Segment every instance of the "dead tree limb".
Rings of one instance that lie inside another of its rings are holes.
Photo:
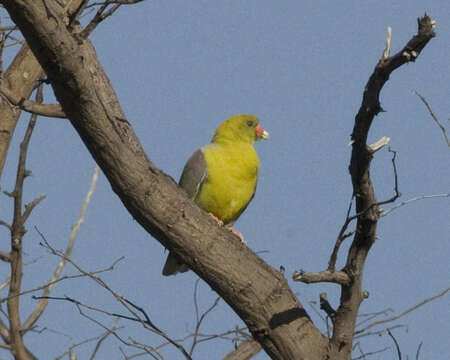
[[[353,241],[348,253],[346,264],[342,270],[348,274],[351,280],[349,284],[342,284],[341,289],[341,303],[336,312],[333,335],[330,342],[332,359],[348,359],[351,353],[353,334],[356,319],[359,307],[364,298],[361,286],[364,266],[367,255],[375,241],[377,224],[380,213],[370,175],[370,166],[374,151],[367,143],[368,134],[374,117],[382,110],[379,99],[380,92],[392,72],[402,65],[416,60],[425,46],[435,35],[435,21],[427,14],[418,19],[418,31],[400,52],[390,57],[390,31],[384,52],[368,82],[365,87],[361,106],[356,116],[354,128],[351,137],[352,151],[349,169],[352,181],[356,205],[356,214],[362,213],[357,217],[356,231]]]

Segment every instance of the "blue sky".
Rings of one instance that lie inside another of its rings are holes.
[[[323,271],[345,216],[352,189],[347,168],[351,149],[347,145],[364,86],[384,48],[387,26],[392,26],[392,53],[399,51],[417,30],[416,19],[428,10],[437,23],[437,37],[430,42],[417,61],[395,71],[381,93],[381,103],[386,112],[376,117],[369,137],[371,142],[387,135],[391,138],[390,146],[398,152],[399,185],[403,201],[419,195],[449,193],[449,148],[413,89],[425,96],[442,122],[448,127],[450,82],[449,64],[450,2],[438,0],[425,7],[421,1],[246,1],[169,1],[149,1],[123,8],[97,28],[91,38],[128,119],[153,163],[177,180],[190,153],[210,141],[216,127],[228,117],[240,113],[256,114],[272,139],[255,145],[262,161],[256,197],[236,225],[254,251],[262,251],[261,257],[276,269],[283,265],[289,278],[294,270]],[[162,246],[138,226],[101,175],[73,253],[73,259],[88,271],[107,267],[119,257],[125,257],[116,270],[101,276],[115,290],[146,309],[154,323],[176,339],[192,331],[195,324],[193,289],[197,276],[191,272],[171,278],[162,278],[161,271],[166,255]],[[371,293],[360,309],[363,314],[393,308],[392,316],[449,287],[449,198],[436,198],[411,203],[379,221],[378,239],[368,257],[364,277],[364,288]],[[30,217],[25,242],[26,261],[31,262],[25,269],[24,288],[29,289],[46,283],[58,260],[39,245],[40,237],[32,227],[37,226],[55,248],[64,248],[89,184],[95,164],[72,127],[66,120],[40,118],[31,142],[28,166],[34,175],[27,179],[25,195],[28,202],[44,192],[48,197]],[[418,344],[423,341],[420,359],[439,359],[450,353],[449,296],[445,296],[397,321],[407,327],[392,330],[405,356],[414,357]],[[26,344],[41,358],[55,358],[72,344],[103,331],[80,315],[70,303],[52,302],[39,324],[44,333],[27,335]],[[61,282],[53,291],[54,296],[66,295],[92,305],[123,312],[108,294],[88,279]],[[383,200],[393,195],[391,156],[385,148],[375,155],[371,171],[378,199]],[[339,289],[331,285],[290,283],[308,311],[324,290],[333,306],[338,306]],[[205,322],[204,333],[222,332],[243,325],[223,301]],[[19,124],[2,180],[2,190],[13,187],[18,145],[23,135],[26,117]],[[230,342],[219,340],[197,346],[194,359],[219,359],[234,348]],[[370,359],[396,359],[395,348],[387,335],[359,339],[366,353],[390,346],[389,350]],[[120,334],[154,346],[163,341],[134,324],[120,321]],[[121,358],[119,347],[131,355],[133,351],[111,337],[102,345],[98,358]],[[202,281],[199,286],[199,306],[205,310],[217,295]],[[11,202],[5,196],[0,204],[0,219],[11,219]],[[168,359],[181,359],[179,352],[169,347],[161,352]],[[79,359],[88,357],[93,345],[77,348]],[[24,315],[33,308],[34,302],[29,296],[23,298]],[[349,241],[342,247],[339,264],[343,263]],[[5,278],[9,266],[0,263],[0,271]],[[310,310],[315,323],[323,329],[322,321]],[[0,232],[7,250],[7,232],[1,228]],[[68,265],[65,275],[76,271]],[[263,352],[254,359],[268,359]],[[110,327],[115,321],[103,318]],[[49,90],[46,101],[53,101]]]

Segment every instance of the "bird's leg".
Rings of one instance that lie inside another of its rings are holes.
[[[242,243],[246,245],[246,242],[243,235],[239,231],[235,229],[230,225],[226,225],[225,228],[230,231],[240,239]],[[221,220],[213,214],[212,213],[208,213],[218,224],[220,227],[224,226],[224,224],[222,220]]]
[[[207,213],[217,222],[219,226],[223,226],[224,224],[222,220],[221,220],[213,214],[211,212]]]
[[[235,229],[231,226],[230,225],[226,225],[225,228],[232,232],[235,235],[240,239],[242,243],[246,245],[246,242],[243,235],[239,231]]]

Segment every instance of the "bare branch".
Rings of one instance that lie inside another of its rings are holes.
[[[389,58],[390,54],[390,46],[391,42],[392,28],[389,26],[388,25],[387,31],[387,35],[385,48],[383,52],[382,59],[385,60]]]
[[[107,331],[97,342],[95,347],[90,357],[90,360],[94,360],[97,353],[101,345],[108,336],[112,334],[112,332],[116,331],[117,327],[115,324],[111,329],[111,331]]]
[[[355,195],[352,195],[348,208],[346,216],[346,220],[341,228],[337,238],[331,255],[329,261],[328,270],[332,272],[335,270],[335,266],[339,249],[342,243],[348,236],[345,236],[345,232],[347,229],[349,225],[356,217],[351,217],[350,214],[352,207],[354,196]]]
[[[260,344],[254,340],[248,340],[241,343],[231,352],[222,360],[247,360],[251,358],[258,353],[262,349]]]
[[[380,217],[382,217],[386,216],[395,210],[412,202],[419,201],[419,200],[435,198],[450,197],[450,193],[442,193],[444,194],[439,194],[425,195],[417,196],[405,201],[399,203],[387,210],[382,210]]]
[[[391,317],[387,319],[376,321],[361,329],[355,332],[355,334],[360,334],[373,327],[382,324],[394,321],[421,307],[422,306],[438,298],[443,296],[448,292],[450,291],[450,287],[433,296],[428,298],[408,309],[397,315]]]
[[[385,136],[384,136],[376,142],[370,145],[368,145],[369,151],[373,154],[385,146],[390,142],[390,138]]]
[[[105,19],[110,16],[120,7],[121,3],[114,1],[106,0],[101,6],[91,21],[83,30],[79,36],[84,39],[88,38],[94,29]],[[108,10],[106,10],[112,3],[114,5]]]
[[[0,95],[3,95],[12,105],[16,106],[22,110],[34,114],[47,117],[58,118],[67,118],[67,117],[59,104],[43,104],[22,98],[20,98],[12,92],[8,87],[2,86],[0,89]]]
[[[37,199],[26,207],[25,211],[22,215],[22,201],[24,180],[28,173],[26,169],[26,162],[28,147],[35,124],[37,115],[32,114],[23,140],[20,145],[19,162],[17,172],[15,188],[13,192],[14,200],[14,209],[13,222],[11,228],[11,251],[10,255],[11,277],[7,303],[9,323],[9,330],[10,344],[13,352],[16,358],[22,360],[31,360],[35,358],[26,348],[23,341],[23,335],[21,332],[20,309],[19,296],[21,289],[23,271],[22,254],[22,240],[26,231],[24,226],[25,222],[35,205],[41,201],[42,197]],[[38,89],[36,96],[37,102],[42,102],[42,83]]]
[[[292,277],[294,281],[302,282],[307,284],[314,283],[323,282],[327,282],[339,284],[347,284],[350,282],[350,278],[346,272],[340,271],[333,271],[327,270],[316,273],[306,272],[300,270],[295,272],[294,272]]]
[[[194,291],[194,303],[196,318],[196,323],[192,344],[189,353],[190,356],[192,356],[194,349],[198,342],[197,340],[200,328],[203,321],[206,317],[218,304],[220,300],[220,297],[217,297],[211,306],[201,315],[199,313],[198,301],[197,292],[198,290],[198,286],[200,279],[197,279],[195,284]]]
[[[27,290],[23,291],[15,296],[21,296],[41,290],[44,290],[50,286],[54,286],[57,283],[63,281],[77,278],[88,277],[88,275],[82,274],[77,274],[73,275],[66,275],[52,281],[43,285]],[[120,257],[112,263],[109,267],[91,272],[91,274],[97,275],[102,273],[111,271],[115,270],[115,266],[124,259],[124,257]],[[0,304],[8,300],[10,298],[8,297],[4,298],[0,298]],[[36,230],[42,238],[43,234],[35,227]]]
[[[326,293],[321,293],[320,296],[320,309],[321,309],[326,312],[326,313],[328,316],[332,321],[334,324],[334,320],[336,313],[336,312],[328,301]]]
[[[74,344],[70,346],[68,350],[62,354],[56,357],[55,360],[61,360],[65,357],[69,355],[70,351],[73,351],[73,349],[94,341],[98,341],[106,336],[110,334],[110,333],[111,332],[107,331],[102,333],[101,334],[84,340]],[[114,329],[117,330],[121,328],[119,328]]]
[[[438,118],[435,115],[432,110],[431,107],[424,97],[416,91],[414,90],[413,92],[418,96],[425,105],[427,108],[433,120],[434,120],[441,130],[443,134],[448,146],[450,147],[450,141],[445,128],[440,122]]]
[[[10,254],[2,251],[0,251],[0,260],[6,262],[10,262]]]
[[[398,188],[398,175],[395,161],[397,153],[389,148],[388,151],[393,153],[392,161],[394,176],[394,190],[395,194],[390,199],[379,202],[374,201],[366,208],[360,212],[352,216],[350,214],[354,197],[351,199],[347,213],[346,219],[340,231],[338,236],[332,253],[329,262],[328,271],[335,272],[335,266],[339,249],[343,241],[344,240],[349,237],[356,233],[356,230],[353,230],[347,233],[345,233],[349,225],[353,220],[358,219],[366,214],[375,208],[379,211],[378,208],[379,205],[395,202],[401,195]],[[372,153],[378,150],[382,147],[389,142],[389,138],[384,137],[369,148]],[[373,199],[375,200],[375,196]],[[378,215],[379,218],[379,212]]]
[[[389,152],[393,153],[393,155],[392,160],[391,158],[393,168],[394,176],[394,192],[395,192],[394,196],[389,199],[383,201],[377,202],[375,206],[378,207],[378,206],[394,202],[398,199],[401,195],[398,188],[398,176],[397,169],[395,161],[397,153],[397,152],[389,148]],[[378,217],[380,213],[378,209]]]
[[[333,335],[330,341],[330,358],[337,359],[349,358],[351,351],[351,347],[358,310],[366,295],[362,290],[362,276],[367,256],[376,238],[376,232],[380,211],[378,206],[385,203],[394,201],[400,195],[398,191],[397,171],[395,165],[395,153],[392,161],[394,168],[396,194],[391,199],[378,203],[375,194],[370,175],[370,166],[374,151],[382,145],[374,145],[372,149],[366,144],[370,128],[375,117],[382,109],[379,99],[381,90],[392,72],[403,64],[415,60],[427,44],[435,35],[435,23],[426,12],[423,17],[418,19],[418,31],[400,52],[388,58],[389,38],[382,56],[365,86],[362,103],[355,119],[355,123],[351,137],[352,151],[351,159],[349,168],[353,187],[353,194],[355,198],[357,222],[355,235],[347,256],[346,264],[342,271],[346,272],[351,278],[350,285],[342,285],[341,296],[341,303],[337,311],[334,324]],[[346,228],[352,219],[348,217],[338,237],[335,248],[338,248]],[[334,250],[329,263],[329,270],[334,270],[336,258]]]
[[[408,328],[409,327],[403,324],[399,324],[394,326],[377,331],[366,332],[362,334],[356,335],[355,334],[354,339],[359,339],[365,337],[376,336],[380,336],[384,335],[387,331],[387,329],[391,330],[401,328],[406,328],[406,331]]]
[[[358,345],[359,350],[361,351],[361,355],[355,358],[352,358],[352,360],[359,360],[363,359],[365,360],[370,356],[384,352],[390,348],[388,347],[386,347],[382,349],[374,351],[368,352],[363,352],[361,348]]]
[[[389,329],[387,329],[387,332],[388,334],[392,339],[395,345],[397,351],[398,359],[401,360],[402,358],[402,357],[399,345],[397,341]]]
[[[37,304],[35,309],[22,326],[22,332],[25,333],[30,330],[46,309],[48,302],[45,297],[49,295],[52,289],[60,275],[66,263],[67,262],[62,258],[49,282],[49,286],[46,286],[42,295],[44,298]],[[68,244],[64,253],[65,257],[70,257],[71,255],[77,234],[84,220],[87,208],[95,189],[96,183],[98,179],[99,167],[96,165],[89,190],[82,205],[79,217],[71,232]]]
[[[419,356],[420,352],[423,342],[421,342],[418,347],[418,348],[416,352],[416,360],[419,360]]]
[[[59,251],[54,249],[42,235],[41,236],[47,249],[76,268],[80,273],[92,279],[109,292],[120,304],[126,308],[126,310],[132,314],[132,316],[130,316],[114,313],[98,308],[89,305],[83,304],[79,301],[66,296],[62,298],[60,297],[39,297],[33,296],[34,299],[40,299],[65,300],[74,303],[82,314],[81,307],[107,315],[134,321],[141,323],[144,327],[162,337],[177,348],[184,355],[186,359],[191,360],[190,356],[182,346],[172,339],[164,332],[160,330],[151,322],[149,317],[143,309],[137,306],[127,299],[115,291],[105,282],[93,273],[82,269],[79,265]],[[144,319],[140,318],[135,309],[144,315]],[[102,325],[103,328],[107,329],[106,327]]]

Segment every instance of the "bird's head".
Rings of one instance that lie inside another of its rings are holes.
[[[252,115],[242,114],[231,117],[224,122],[217,128],[212,141],[216,143],[235,141],[244,142],[252,144],[256,141],[262,139],[268,139],[270,134],[260,126],[258,118]]]

